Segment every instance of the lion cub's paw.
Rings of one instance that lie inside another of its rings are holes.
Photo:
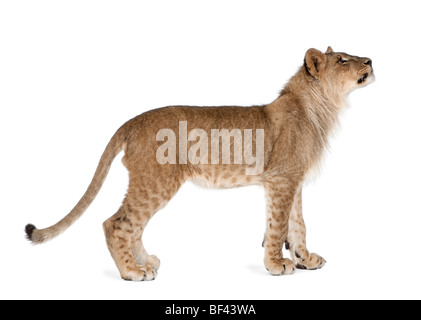
[[[139,265],[135,268],[131,268],[123,275],[122,276],[123,279],[129,281],[148,281],[155,280],[157,273],[156,269],[146,265],[145,266],[141,265]]]
[[[295,271],[295,265],[291,260],[286,258],[282,259],[269,258],[268,261],[265,261],[265,266],[271,275],[277,275],[275,276],[284,275],[289,275],[294,273]]]
[[[145,265],[150,267],[154,269],[154,270],[158,270],[160,266],[160,261],[155,255],[151,255],[147,257]]]
[[[323,268],[326,263],[326,260],[317,254],[313,253],[309,255],[307,259],[305,259],[300,256],[296,253],[297,261],[297,267],[298,269],[311,270],[315,270]]]

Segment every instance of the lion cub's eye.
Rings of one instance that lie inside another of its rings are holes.
[[[349,61],[346,59],[341,58],[343,57],[339,57],[338,62],[340,64],[345,64]]]

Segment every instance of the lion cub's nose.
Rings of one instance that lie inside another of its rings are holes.
[[[363,64],[370,65],[368,66],[372,67],[372,61],[373,60],[369,59]]]

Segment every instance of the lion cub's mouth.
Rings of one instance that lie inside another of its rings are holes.
[[[369,75],[368,73],[365,73],[362,77],[358,79],[358,84],[360,84],[364,83],[367,79]]]

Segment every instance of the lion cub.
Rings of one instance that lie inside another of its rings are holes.
[[[70,213],[55,225],[45,229],[37,229],[32,225],[26,225],[27,236],[34,244],[42,243],[55,237],[72,225],[85,211],[99,192],[114,159],[120,152],[124,151],[123,163],[129,172],[129,188],[122,205],[116,214],[104,222],[103,226],[108,247],[123,279],[138,281],[155,279],[160,262],[156,256],[147,254],[142,242],[142,235],[148,222],[157,211],[165,206],[185,181],[192,180],[208,186],[232,187],[256,184],[263,186],[267,196],[267,226],[264,242],[265,253],[263,262],[271,275],[290,275],[297,269],[318,269],[324,266],[325,260],[317,254],[311,253],[306,248],[306,232],[302,214],[302,186],[310,171],[318,166],[328,143],[329,136],[338,121],[338,115],[345,105],[349,93],[372,82],[374,78],[372,60],[334,51],[329,47],[325,53],[310,48],[305,55],[304,63],[286,85],[277,99],[268,105],[248,107],[199,107],[173,106],[149,111],[125,123],[111,139],[102,156],[92,181],[85,194]],[[284,258],[282,251],[284,242],[293,260]]]

